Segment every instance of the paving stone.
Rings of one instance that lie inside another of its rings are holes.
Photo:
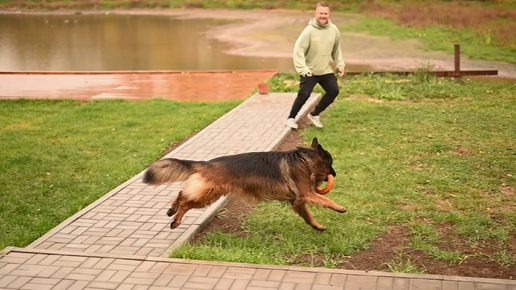
[[[29,282],[21,287],[20,290],[49,290],[53,288],[53,285],[48,285],[34,284]]]
[[[71,289],[76,290],[80,290],[84,289],[87,285],[88,283],[89,285],[89,281],[75,281],[70,288]]]
[[[21,264],[14,270],[9,273],[10,275],[21,276],[26,276],[31,277],[45,270],[45,267],[46,266]]]
[[[197,276],[206,277],[211,270],[212,270],[213,266],[207,265],[200,265],[194,272],[192,275],[193,276]]]
[[[126,278],[130,276],[131,272],[129,271],[116,271],[116,273],[110,277],[108,281],[110,282],[119,283],[124,282]]]
[[[16,277],[12,282],[7,285],[7,288],[18,289],[22,288],[23,286],[29,282],[32,278],[33,277]]]
[[[298,290],[311,290],[312,286],[307,284],[296,284],[295,288],[293,289]],[[350,290],[354,290],[352,289],[347,289]]]
[[[102,271],[99,275],[95,277],[94,281],[106,282],[111,280],[110,279],[118,272],[122,272],[122,271],[110,270],[102,270]],[[129,274],[132,273],[129,271],[124,271],[125,272]]]
[[[0,287],[5,288],[15,280],[19,277],[17,276],[11,275],[7,275],[0,278]]]
[[[60,267],[55,273],[51,275],[51,278],[63,279],[64,278],[72,272],[75,268],[73,267]]]
[[[182,288],[185,283],[186,283],[189,278],[189,276],[183,275],[177,275],[170,281],[171,282],[167,285],[173,287]]]
[[[272,270],[269,276],[268,280],[271,281],[282,281],[286,273],[286,271],[284,270]]]
[[[46,255],[38,254],[40,255],[35,255],[30,258],[30,259],[25,262],[25,264],[31,265],[35,265],[40,263],[40,262],[46,258]]]
[[[200,289],[213,289],[213,288],[217,283],[219,279],[217,278],[197,277],[190,277],[183,287],[189,289],[187,288]]]
[[[141,256],[147,256],[155,249],[149,248],[140,248],[140,250],[138,250],[138,251],[134,253],[134,255]],[[160,254],[156,255],[158,256],[162,255]]]
[[[217,282],[217,283],[214,288],[216,290],[229,290],[234,282],[235,281],[234,279],[222,278]]]
[[[294,271],[290,271],[288,272],[287,272],[283,280],[283,282],[292,282],[298,284],[310,284],[310,285],[314,283],[316,274],[314,273],[309,273]]]
[[[394,290],[393,285],[394,282],[394,278],[390,277],[378,277],[377,286],[377,290]]]
[[[101,260],[96,263],[93,267],[93,268],[98,269],[104,270],[105,269],[112,263],[116,260],[112,258],[102,258]]]
[[[330,273],[317,273],[316,276],[314,283],[314,285],[330,285],[330,283],[332,279],[332,274]]]
[[[281,282],[258,280],[251,280],[248,285],[248,287],[258,288],[262,287],[261,288],[277,289],[281,283]]]
[[[252,276],[252,280],[262,280],[266,281],[269,276],[271,272],[271,270],[267,269],[258,269],[255,273],[253,277]]]
[[[332,286],[343,286],[353,282],[350,278],[349,280],[347,275],[339,274],[332,274],[330,282],[331,287]],[[362,282],[366,283],[367,279],[359,279],[359,283]]]
[[[54,285],[58,284],[61,280],[62,279],[43,278],[35,278],[31,280],[30,283],[34,284],[49,285]]]
[[[237,290],[246,289],[249,282],[249,280],[243,279],[235,279],[235,280],[232,284],[230,290]]]
[[[70,286],[75,282],[72,280],[60,280],[60,282],[55,286],[54,286],[53,290],[64,290],[71,289]]]
[[[475,283],[475,289],[478,290],[507,290],[507,285],[503,284],[484,283],[480,283],[482,282],[478,283]]]
[[[475,283],[471,282],[459,282],[459,290],[475,290]]]
[[[408,290],[410,286],[410,279],[406,278],[394,278],[393,285],[393,289],[406,290]]]
[[[457,281],[442,281],[442,290],[459,290],[459,282]]]
[[[153,286],[166,287],[172,280],[175,276],[176,275],[168,274],[164,274],[166,273],[162,274],[157,278],[153,284]]]
[[[282,283],[278,289],[279,290],[294,290],[296,286],[296,284],[291,282],[284,282],[286,283]]]
[[[223,266],[214,266],[208,274],[207,277],[220,278],[221,278],[227,269],[227,267]]]
[[[19,264],[15,263],[11,264],[7,264],[0,269],[0,275],[5,275],[9,274],[17,268],[18,268]]]
[[[311,288],[311,290],[342,290],[343,288],[344,287],[338,286],[320,285],[313,285]],[[365,288],[360,288],[358,289],[362,289],[366,290],[367,288],[363,287]],[[375,290],[374,288],[373,290]]]
[[[70,280],[88,281],[92,281],[98,276],[96,275],[80,274],[74,273],[70,273],[64,278]]]
[[[103,289],[116,289],[118,288],[120,284],[119,283],[105,282],[92,282],[88,284],[88,288]]]
[[[410,282],[410,289],[413,290],[440,290],[442,285],[441,286],[442,282],[439,280],[417,279],[411,279]]]

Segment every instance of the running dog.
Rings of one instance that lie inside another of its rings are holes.
[[[172,230],[179,226],[185,213],[194,208],[203,208],[217,201],[220,197],[231,193],[233,198],[245,198],[260,201],[271,201],[275,200],[289,202],[295,212],[303,218],[306,223],[319,230],[326,230],[325,226],[319,224],[312,216],[306,204],[311,204],[329,208],[341,213],[346,212],[346,208],[342,207],[323,195],[331,188],[336,173],[332,167],[333,160],[331,154],[319,144],[317,138],[314,138],[310,147],[298,147],[294,150],[288,151],[254,152],[220,157],[207,161],[182,160],[173,158],[162,159],[151,164],[144,173],[143,181],[148,184],[157,185],[185,181],[183,190],[179,192],[178,197],[172,202],[171,207],[167,212],[168,217],[175,215],[170,226]],[[328,182],[326,190],[319,188],[324,181]]]

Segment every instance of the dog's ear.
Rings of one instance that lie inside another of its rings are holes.
[[[318,145],[319,145],[318,141],[316,137],[314,137],[312,142],[311,147],[317,150]]]
[[[317,144],[316,151],[317,149],[317,154],[322,157],[326,157],[327,155],[327,151],[323,149],[323,147],[319,144]]]
[[[327,152],[327,151],[323,149],[323,148],[318,142],[317,138],[314,138],[312,142],[312,143],[311,147],[315,149],[318,155],[322,157],[326,156]]]

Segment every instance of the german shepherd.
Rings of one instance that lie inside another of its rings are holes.
[[[323,149],[315,137],[310,147],[298,147],[292,151],[254,152],[220,157],[207,161],[195,161],[170,158],[162,159],[151,164],[144,174],[143,181],[148,184],[157,185],[181,181],[185,181],[184,188],[172,202],[171,207],[167,212],[168,217],[175,215],[170,226],[172,230],[179,226],[185,213],[194,208],[203,208],[218,200],[222,196],[231,193],[234,198],[246,198],[258,201],[286,201],[290,203],[294,211],[304,219],[306,223],[319,230],[326,230],[325,226],[321,225],[313,218],[306,205],[311,204],[329,208],[341,213],[347,212],[345,208],[316,192],[317,187],[324,181],[328,181],[328,174],[332,178],[337,175],[332,167],[333,159],[329,152]]]

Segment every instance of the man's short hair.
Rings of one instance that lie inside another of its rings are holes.
[[[328,3],[325,1],[321,1],[317,3],[316,7],[329,7]]]

